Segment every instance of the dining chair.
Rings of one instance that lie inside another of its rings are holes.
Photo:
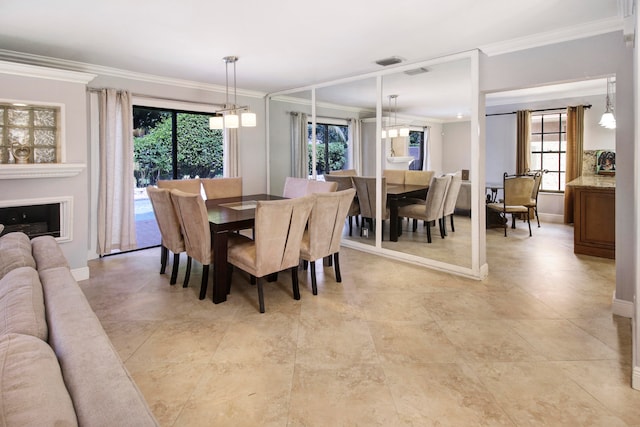
[[[309,195],[291,199],[268,201],[258,201],[255,212],[255,239],[250,239],[246,236],[233,234],[229,236],[227,261],[229,266],[228,285],[230,289],[233,266],[237,267],[256,278],[259,302],[259,309],[261,313],[265,312],[262,277],[288,269],[291,271],[293,296],[296,301],[300,299],[297,271],[300,258],[300,248],[303,234],[312,208],[316,199],[317,195]]]
[[[433,177],[424,203],[412,204],[399,207],[398,212],[398,217],[405,217],[414,219],[413,224],[413,231],[415,232],[417,228],[417,220],[423,220],[427,226],[427,242],[432,244],[431,231],[431,224],[438,220],[441,237],[444,238],[443,217],[443,210],[445,197],[452,178],[451,174],[440,177]]]
[[[447,235],[446,226],[446,218],[448,215],[450,219],[451,231],[455,233],[454,218],[454,214],[459,193],[462,181],[462,171],[448,174],[452,177],[444,200],[443,211],[442,224],[445,236]]]
[[[386,179],[387,184],[405,184],[405,170],[383,169],[383,175]]]
[[[201,284],[199,298],[201,300],[205,299],[208,284],[209,266],[213,264],[213,252],[211,242],[211,234],[207,212],[207,208],[201,195],[188,193],[176,189],[172,189],[171,195],[182,229],[187,255],[191,258],[201,263],[203,267]],[[188,286],[191,265],[188,263],[185,278],[184,287]]]
[[[341,282],[341,277],[339,265],[339,252],[344,222],[356,192],[352,187],[343,191],[316,194],[316,199],[310,214],[307,228],[304,232],[300,250],[300,258],[304,261],[306,266],[307,262],[311,264],[312,293],[317,296],[317,286],[315,261],[326,257],[333,256],[336,282]]]
[[[338,184],[334,182],[330,182],[314,180],[308,180],[306,194],[323,193],[330,192],[334,192],[338,189]]]
[[[358,172],[354,169],[345,169],[343,170],[338,170],[332,171],[331,170],[330,175],[339,176],[356,176]]]
[[[500,202],[487,203],[486,208],[499,212],[505,221],[504,224],[504,236],[507,236],[508,221],[506,221],[507,214],[512,214],[512,228],[515,228],[515,218],[517,214],[525,214],[529,229],[529,236],[532,237],[530,219],[530,206],[535,181],[534,177],[530,175],[509,175],[505,172],[503,176],[504,199]]]
[[[230,178],[211,178],[201,179],[201,183],[207,199],[218,199],[242,196],[242,177],[234,177]]]
[[[201,194],[201,182],[199,178],[195,179],[158,180],[157,183],[158,188],[165,188],[170,190],[175,189],[188,193],[195,194]]]
[[[362,220],[360,236],[365,226],[365,218],[368,222],[370,231],[374,231],[373,221],[376,217],[376,177],[352,177],[355,186],[360,208]],[[384,229],[384,221],[389,219],[389,210],[387,206],[387,197],[386,184],[387,186],[386,176],[381,178],[382,182],[382,215],[380,219]]]
[[[283,197],[288,198],[293,198],[302,197],[307,195],[307,189],[309,180],[305,178],[290,177],[286,177],[284,187],[283,193]]]
[[[434,176],[434,171],[425,171],[409,170],[405,170],[405,176],[404,183],[411,185],[429,185],[433,176]]]
[[[152,186],[147,186],[146,191],[151,203],[152,207],[161,236],[161,267],[160,274],[164,274],[166,269],[168,254],[170,250],[173,254],[173,261],[171,277],[169,282],[172,286],[176,283],[179,266],[180,254],[185,251],[185,245],[178,216],[172,200],[170,190],[159,188]],[[189,265],[191,261],[188,256],[187,264]]]
[[[341,191],[346,190],[350,188],[355,188],[352,178],[352,176],[340,175],[335,176],[333,172],[330,175],[324,175],[325,181],[331,182],[335,182],[338,184],[337,191]],[[356,221],[356,225],[359,226],[359,221],[358,217],[360,214],[360,210],[359,203],[357,197],[354,197],[352,201],[347,215],[349,219],[349,236],[352,236],[353,220],[354,216]]]

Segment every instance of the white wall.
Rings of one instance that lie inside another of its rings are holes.
[[[470,131],[471,121],[463,121],[459,122],[450,122],[442,125],[442,170],[435,170],[437,174],[454,172],[463,169],[471,170],[471,151],[470,147],[471,135]]]

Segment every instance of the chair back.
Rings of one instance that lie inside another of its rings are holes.
[[[383,175],[386,179],[388,184],[405,184],[405,170],[383,169]]]
[[[454,213],[459,192],[461,187],[462,181],[462,171],[457,171],[459,172],[448,174],[452,177],[445,198],[443,208],[443,216],[451,215]]]
[[[531,197],[532,201],[533,202],[537,203],[537,199],[539,191],[541,185],[542,175],[544,171],[537,171],[534,175],[534,185]]]
[[[425,203],[426,213],[426,217],[428,221],[436,220],[443,216],[443,211],[444,203],[447,191],[451,182],[452,176],[450,175],[444,175],[446,176],[432,178],[427,195]]]
[[[369,218],[376,218],[376,177],[353,177],[352,179],[356,188],[356,191],[362,217]],[[386,187],[387,184],[386,177],[382,177],[382,215],[384,220],[387,217],[386,212],[387,194]]]
[[[321,193],[334,192],[337,190],[338,186],[337,182],[329,182],[313,180],[308,180],[307,189],[307,194]]]
[[[434,171],[425,171],[405,170],[405,184],[418,185],[429,185],[434,175]]]
[[[535,182],[534,176],[528,175],[508,175],[505,173],[503,178],[504,182],[504,206],[526,206],[530,205]]]
[[[316,198],[316,194],[297,198],[271,201],[258,201],[255,214],[255,248],[256,276],[260,277],[296,266],[299,262],[301,242],[308,218]]]
[[[354,197],[357,190],[352,188],[342,191],[327,193],[320,193],[316,194],[316,200],[309,218],[307,230],[305,233],[305,239],[308,238],[308,244],[303,245],[308,248],[307,258],[314,260],[330,255],[339,251],[344,223]]]
[[[331,171],[329,175],[338,176],[356,176],[357,174],[356,170],[354,169],[346,169],[342,170]],[[326,176],[325,174],[325,180],[327,175]]]
[[[149,185],[146,190],[152,206],[161,235],[163,246],[175,254],[180,253],[185,251],[185,245],[181,229],[181,225],[171,198],[171,190],[158,188]]]
[[[325,181],[330,182],[337,182],[337,190],[335,191],[340,191],[345,190],[351,188],[355,188],[351,176],[341,175],[336,175],[332,174],[324,176]]]
[[[242,196],[242,177],[234,177],[232,178],[221,178],[201,179],[202,186],[204,190],[207,199],[218,199]]]
[[[283,193],[283,197],[288,198],[293,198],[302,197],[307,194],[308,179],[305,178],[287,177],[285,181]]]
[[[157,184],[158,188],[165,188],[170,190],[177,189],[183,192],[194,194],[201,194],[201,184],[200,179],[184,179],[180,180],[158,180]]]
[[[212,264],[213,260],[213,253],[211,247],[211,235],[207,211],[204,201],[200,194],[191,194],[173,188],[171,195],[181,225],[187,254],[204,265]]]

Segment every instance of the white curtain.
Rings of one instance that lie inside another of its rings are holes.
[[[356,170],[357,175],[361,175],[362,163],[362,120],[358,119],[349,119],[349,146],[351,151],[349,168]]]
[[[223,176],[226,177],[236,177],[240,176],[239,164],[238,133],[238,129],[227,129],[224,135]]]
[[[426,171],[430,169],[431,164],[430,159],[430,126],[426,126],[424,129],[424,133],[423,164],[422,170]]]
[[[101,256],[110,253],[114,250],[126,251],[136,248],[134,197],[135,180],[133,169],[133,142],[132,109],[131,95],[127,92],[110,89],[104,89],[100,92],[99,113],[99,161],[100,167],[98,201],[98,252]]]
[[[307,115],[303,113],[291,112],[291,173],[293,177],[307,178],[309,174],[308,145]]]

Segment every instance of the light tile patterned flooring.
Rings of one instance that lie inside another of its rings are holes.
[[[159,275],[159,248],[90,261],[91,279],[80,283],[92,306],[161,425],[170,426],[470,426],[483,425],[534,426],[640,426],[640,392],[630,388],[631,320],[611,315],[611,303],[615,282],[615,261],[572,254],[572,227],[544,223],[531,239],[516,233],[505,239],[499,231],[487,232],[490,277],[481,282],[436,272],[348,249],[341,250],[342,284],[335,283],[333,271],[318,264],[319,296],[311,295],[308,272],[300,271],[301,301],[292,300],[289,274],[281,274],[278,282],[265,285],[266,314],[257,312],[257,292],[244,273],[234,271],[232,289],[226,303],[215,305],[211,302],[211,284],[206,301],[197,300],[201,268],[194,265],[189,289],[168,285],[168,275]]]

